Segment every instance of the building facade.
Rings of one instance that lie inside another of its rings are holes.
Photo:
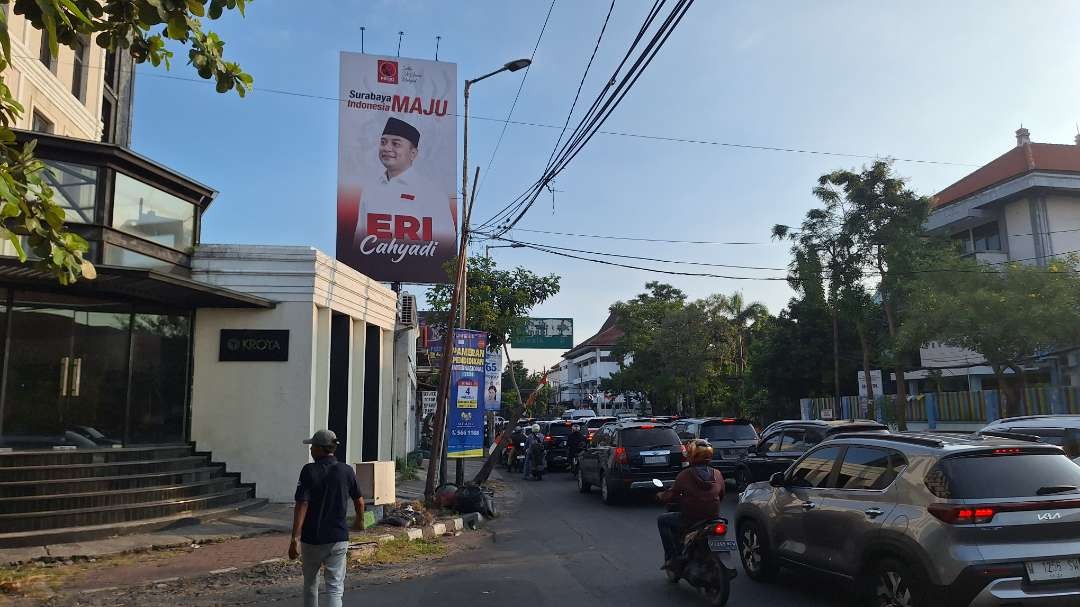
[[[1049,259],[1080,253],[1080,134],[1073,145],[1032,142],[1029,131],[1021,127],[1016,133],[1016,146],[935,195],[926,228],[929,233],[953,238],[964,252],[983,263],[996,264],[1011,262],[1045,265]],[[978,353],[929,343],[921,351],[922,363],[927,369],[940,368],[946,377],[966,379],[969,390],[977,391],[993,380],[993,373]],[[1080,356],[1075,352],[1065,351],[1045,356],[1025,370],[1033,383],[1080,385]],[[913,380],[926,379],[926,369],[908,376]]]
[[[554,368],[554,386],[557,391],[559,402],[577,407],[594,409],[599,415],[606,416],[632,412],[634,407],[633,403],[628,403],[624,395],[608,395],[600,387],[601,382],[619,370],[619,360],[613,356],[612,351],[623,332],[617,325],[615,317],[611,314],[596,334],[578,344],[562,355],[562,359]]]

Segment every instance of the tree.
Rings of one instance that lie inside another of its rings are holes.
[[[521,267],[510,270],[500,270],[493,259],[475,256],[468,259],[468,288],[466,292],[466,327],[488,332],[488,348],[496,349],[508,343],[509,336],[514,330],[522,328],[531,309],[558,293],[560,288],[560,278],[556,275],[541,276]],[[453,288],[453,284],[437,284],[428,290],[427,302],[434,315],[434,323],[445,326]],[[448,276],[456,269],[457,259],[446,263]]]
[[[714,312],[721,322],[731,331],[730,340],[734,348],[735,375],[742,377],[746,371],[750,346],[755,328],[768,317],[768,309],[759,302],[746,303],[741,292],[737,292],[729,296],[720,295],[709,298],[708,302],[715,307]]]
[[[860,277],[877,276],[877,288],[891,343],[887,353],[897,377],[896,411],[899,428],[906,431],[906,407],[905,352],[899,348],[898,336],[903,322],[901,315],[907,284],[916,271],[922,268],[934,267],[945,249],[940,242],[926,236],[922,229],[929,212],[929,200],[908,188],[903,179],[894,176],[889,162],[878,161],[859,172],[837,171],[820,177],[817,194],[843,201],[847,211],[842,229],[846,241],[851,241]]]
[[[1045,267],[1012,262],[1001,266],[981,266],[967,258],[956,258],[947,266],[920,275],[910,288],[907,319],[901,329],[900,342],[910,348],[932,341],[979,352],[992,368],[1006,398],[1001,407],[1000,416],[1014,415],[1025,397],[1022,388],[1024,363],[1039,355],[1071,347],[1080,341],[1080,274],[1077,269],[1080,259],[1073,257],[1049,261]],[[1012,370],[1013,381],[1007,381],[1006,370]]]
[[[165,47],[168,40],[190,45],[187,59],[203,79],[216,79],[216,91],[223,93],[235,89],[240,96],[245,95],[254,80],[238,64],[224,60],[223,52],[224,43],[215,33],[203,30],[202,18],[219,19],[227,9],[244,13],[246,0],[85,0],[0,0],[0,238],[9,240],[24,263],[33,255],[35,266],[51,273],[62,284],[70,284],[81,278],[93,279],[97,273],[85,256],[89,243],[64,227],[64,210],[53,199],[53,192],[41,177],[46,166],[34,157],[35,139],[19,147],[12,127],[24,110],[13,96],[4,79],[4,73],[11,62],[12,54],[6,17],[8,5],[13,5],[14,13],[25,17],[32,27],[44,31],[54,57],[61,44],[74,48],[85,35],[107,50],[129,53],[135,63],[169,64],[174,53]],[[29,245],[29,252],[22,246],[24,237]]]

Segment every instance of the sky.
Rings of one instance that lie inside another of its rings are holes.
[[[710,142],[693,143],[599,134],[554,182],[555,194],[541,199],[518,226],[525,229],[657,239],[758,243],[749,245],[695,245],[558,236],[515,230],[512,238],[562,247],[673,260],[783,268],[790,262],[789,246],[769,239],[773,224],[798,225],[815,200],[810,191],[819,175],[837,169],[857,169],[878,156],[897,158],[895,169],[919,193],[931,195],[1016,145],[1013,132],[1022,124],[1037,142],[1072,143],[1080,120],[1080,36],[1080,4],[1072,1],[911,1],[900,3],[699,0],[602,130]],[[255,91],[244,98],[217,94],[186,65],[186,52],[179,47],[171,70],[141,66],[136,77],[133,149],[221,192],[203,220],[203,243],[311,245],[333,254],[335,229],[339,51],[361,51],[361,26],[366,53],[394,55],[402,31],[401,55],[431,59],[440,35],[439,60],[457,62],[459,78],[474,77],[533,51],[551,0],[318,0],[256,0],[243,18],[231,14],[210,26],[226,41],[225,54],[255,77]],[[557,0],[528,72],[504,73],[474,86],[471,98],[470,163],[482,168],[474,218],[485,220],[539,178],[560,130],[510,124],[496,152],[503,120],[524,77],[525,81],[511,120],[562,126],[609,6],[608,0]],[[610,303],[635,297],[651,279],[672,283],[693,298],[736,291],[778,313],[793,294],[785,282],[676,276],[589,263],[525,249],[499,248],[490,251],[497,264],[561,276],[561,292],[534,310],[532,315],[575,318],[575,342],[591,336],[605,320]],[[653,2],[645,0],[617,0],[578,106],[587,107],[611,74]],[[713,272],[759,278],[784,276],[784,271],[740,270],[628,261],[663,270]],[[519,350],[511,354],[535,370],[558,361],[560,350]],[[775,147],[831,154],[758,150],[721,144]],[[486,242],[478,242],[471,253],[484,255]]]

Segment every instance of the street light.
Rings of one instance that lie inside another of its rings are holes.
[[[526,245],[519,243],[514,243],[507,245],[489,245],[485,246],[485,256],[490,260],[490,250],[496,248],[524,248]]]

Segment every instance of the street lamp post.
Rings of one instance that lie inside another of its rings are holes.
[[[468,195],[468,109],[470,88],[473,84],[505,71],[513,72],[528,67],[531,63],[531,59],[518,59],[505,64],[500,68],[476,78],[464,82],[463,135],[462,204],[462,224],[458,263],[450,316],[444,341],[445,347],[440,367],[441,371],[437,411],[435,416],[431,458],[425,488],[425,496],[430,499],[434,493],[434,469],[433,460],[437,453],[441,454],[440,476],[445,483],[447,475],[447,450],[448,442],[446,434],[447,416],[447,405],[452,336],[455,323],[461,327],[465,326],[466,313],[467,259],[468,254],[469,226],[473,200]],[[459,459],[456,474],[459,485],[463,480],[463,468]]]
[[[490,259],[491,255],[490,253],[491,249],[502,248],[523,248],[525,245],[518,243],[515,243],[507,245],[489,245],[485,246],[485,257]]]

